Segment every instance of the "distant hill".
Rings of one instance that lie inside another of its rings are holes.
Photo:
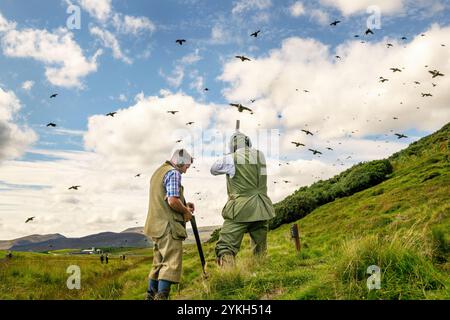
[[[91,235],[79,238],[67,238],[60,234],[46,235],[34,235],[12,240],[4,241],[0,241],[0,250],[24,251],[36,252],[52,250],[73,249],[80,249],[96,247],[126,247],[145,248],[153,245],[151,241],[143,233],[143,227],[134,227],[125,230],[119,233],[107,232]],[[207,241],[214,230],[220,227],[216,226],[211,226],[207,227],[199,227],[199,231],[202,242]],[[190,228],[187,229],[188,237],[185,242],[187,244],[195,243],[195,238]]]
[[[12,240],[6,240],[0,241],[0,250],[7,250],[12,247],[18,245],[26,245],[30,244],[43,242],[51,240],[66,238],[63,235],[59,234],[49,234],[47,235],[33,235],[27,236]]]

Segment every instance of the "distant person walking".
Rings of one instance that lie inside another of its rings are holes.
[[[105,259],[106,264],[108,264],[109,258],[108,259],[108,254],[106,254]]]
[[[149,283],[147,291],[146,300],[168,300],[171,285],[180,282],[182,271],[182,256],[183,252],[182,243],[187,238],[186,226],[186,222],[190,221],[195,208],[193,203],[186,203],[184,196],[184,189],[181,183],[181,174],[186,173],[193,161],[191,156],[185,149],[180,149],[175,151],[170,161],[167,161],[158,168],[153,174],[150,181],[149,204],[148,214],[144,230],[145,235],[152,238],[154,244],[152,268],[149,275]]]
[[[100,257],[101,264],[103,264],[104,260],[104,256],[102,253]]]

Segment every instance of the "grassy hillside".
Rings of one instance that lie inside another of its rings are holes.
[[[221,270],[214,264],[214,243],[204,244],[204,250],[208,265],[208,279],[203,279],[199,260],[195,245],[185,245],[182,283],[173,290],[172,299],[450,299],[450,201],[450,123],[439,131],[412,144],[389,158],[389,164],[379,167],[384,177],[364,190],[355,189],[348,195],[342,194],[302,213],[301,219],[297,220],[301,236],[302,250],[297,254],[289,233],[292,217],[286,216],[268,235],[268,255],[258,261],[250,253],[249,238],[245,237],[236,268]],[[109,265],[101,265],[96,257],[77,257],[62,255],[20,253],[18,259],[2,260],[4,252],[0,252],[0,299],[72,299],[143,299],[146,287],[146,279],[151,263],[151,249],[129,249],[127,261],[123,262],[116,257],[122,252],[116,252]],[[65,288],[66,268],[72,264],[80,264],[82,272],[82,291],[70,291]],[[365,178],[373,176],[373,166],[358,165],[345,174],[361,181],[341,181],[341,186],[350,183],[361,184]],[[368,291],[367,286],[367,267],[377,265],[381,270],[381,289]],[[313,189],[303,188],[287,199],[300,208],[303,195],[314,194]],[[327,188],[322,187],[339,181],[335,178],[319,184],[322,189],[321,196],[326,196]],[[366,174],[360,168],[368,168],[372,173]]]

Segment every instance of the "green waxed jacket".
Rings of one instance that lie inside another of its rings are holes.
[[[165,174],[174,168],[170,162],[166,162],[156,170],[151,178],[150,182],[149,203],[147,219],[144,229],[144,234],[149,237],[156,238],[162,237],[168,225],[170,226],[171,233],[173,238],[179,240],[184,240],[187,236],[185,224],[183,215],[175,211],[170,207],[166,198],[166,192],[163,182]],[[182,185],[180,188],[180,199],[185,205],[184,191]]]
[[[263,153],[253,148],[240,148],[233,154],[235,169],[235,174],[233,178],[227,175],[227,184],[228,200],[222,211],[223,218],[233,220],[237,222],[249,222],[269,220],[276,216],[275,214],[272,202],[267,194],[267,184],[266,163]]]

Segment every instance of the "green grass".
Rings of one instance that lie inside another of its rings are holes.
[[[182,282],[172,290],[171,299],[408,299],[450,299],[450,202],[450,154],[449,149],[450,123],[441,130],[412,144],[409,148],[395,154],[388,159],[394,170],[383,181],[345,197],[337,198],[310,211],[305,211],[301,219],[296,221],[300,231],[302,250],[297,254],[289,232],[290,224],[280,224],[278,219],[279,227],[269,232],[267,256],[256,260],[251,253],[248,236],[244,237],[242,248],[237,257],[236,268],[220,269],[215,264],[214,243],[203,244],[207,262],[208,279],[202,277],[201,266],[195,245],[184,245]],[[101,265],[97,257],[68,255],[66,251],[58,251],[58,255],[48,254],[14,253],[13,260],[3,260],[4,252],[0,252],[0,299],[143,299],[147,285],[147,278],[151,265],[151,249],[131,249],[123,248],[114,252],[108,265]],[[81,290],[70,291],[66,288],[67,268],[71,264],[80,265],[82,274]],[[377,265],[381,270],[381,289],[369,290],[367,286],[367,267]],[[119,261],[118,256],[124,253],[128,256],[126,261]],[[359,166],[358,176],[365,177]]]

